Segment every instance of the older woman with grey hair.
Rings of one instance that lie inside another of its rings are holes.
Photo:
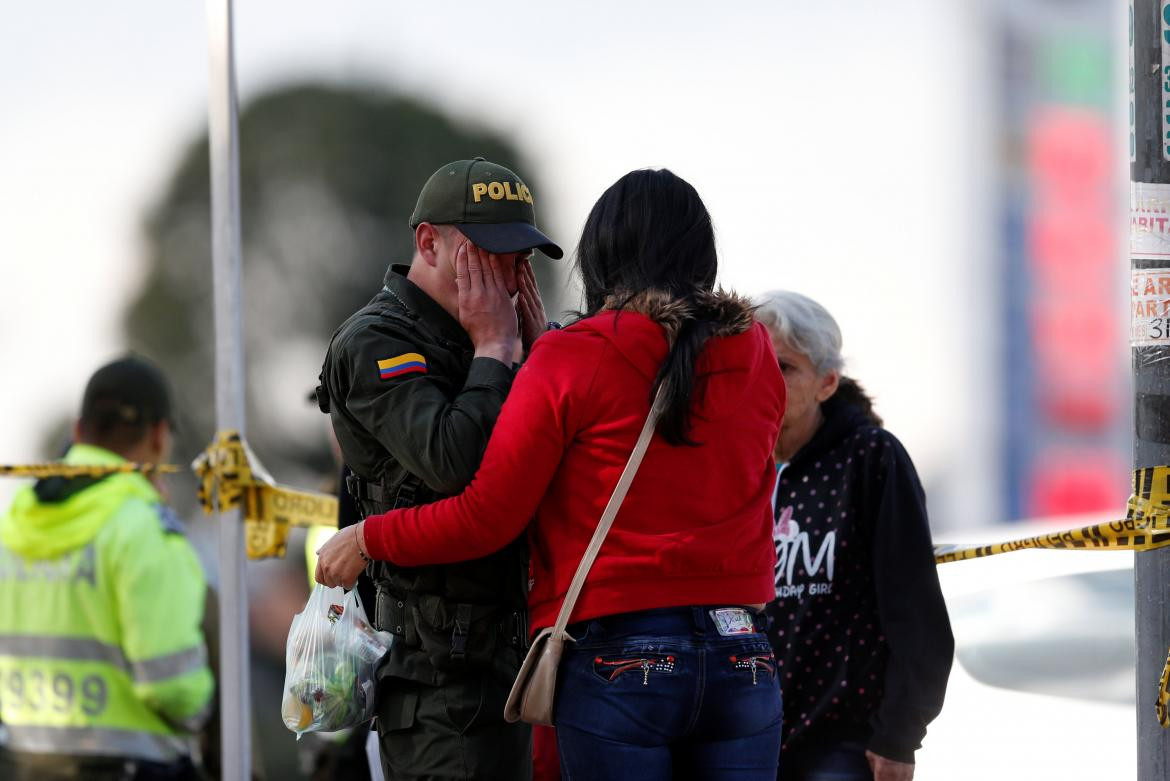
[[[935,568],[923,491],[911,460],[899,441],[882,427],[871,400],[856,381],[842,375],[841,332],[833,317],[818,303],[795,292],[773,291],[758,299],[757,319],[767,327],[787,386],[788,402],[775,451],[779,471],[774,497],[774,542],[777,550],[776,599],[766,607],[772,618],[770,635],[780,673],[785,713],[780,776],[786,781],[908,781],[913,777],[914,757],[930,721],[940,712],[953,655],[953,639]]]

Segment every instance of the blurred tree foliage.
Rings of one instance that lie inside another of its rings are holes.
[[[247,434],[259,456],[284,483],[304,476],[304,467],[322,475],[331,469],[324,417],[309,400],[331,332],[348,316],[376,293],[389,263],[409,261],[413,239],[407,223],[422,183],[446,161],[480,155],[516,170],[541,194],[540,180],[511,143],[491,132],[461,123],[418,101],[372,89],[309,85],[282,89],[252,100],[240,113],[245,359],[247,370]],[[148,265],[142,289],[126,312],[125,325],[131,347],[160,362],[176,388],[180,429],[175,458],[188,459],[209,442],[214,428],[213,336],[208,143],[205,135],[186,148],[158,203],[150,210],[146,230]],[[548,223],[547,200],[541,200],[540,219]]]

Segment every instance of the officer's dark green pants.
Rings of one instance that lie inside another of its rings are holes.
[[[399,678],[385,677],[380,681],[377,704],[377,724],[383,770],[387,781],[418,781],[463,779],[514,781],[528,781],[531,777],[531,728],[524,723],[509,724],[503,720],[503,709],[513,680],[486,670],[459,676],[443,686],[431,686]]]

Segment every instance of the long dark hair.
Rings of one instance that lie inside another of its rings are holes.
[[[670,445],[697,444],[689,439],[691,400],[695,387],[695,366],[704,344],[716,327],[715,319],[703,316],[706,309],[696,299],[712,290],[718,269],[713,227],[707,210],[694,187],[667,169],[642,169],[624,175],[601,195],[587,218],[578,247],[576,263],[583,282],[588,317],[608,306],[619,310],[641,291],[654,290],[691,305],[693,315],[684,319],[652,388],[651,398],[665,382],[665,404],[656,430]]]

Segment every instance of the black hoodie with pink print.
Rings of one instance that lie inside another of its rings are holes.
[[[821,406],[825,419],[813,437],[780,472],[775,495],[776,599],[766,608],[773,619],[770,634],[778,662],[784,702],[783,749],[859,741],[881,757],[911,763],[930,722],[941,710],[953,655],[953,638],[935,567],[923,491],[910,458],[898,440],[849,403],[835,397]]]

